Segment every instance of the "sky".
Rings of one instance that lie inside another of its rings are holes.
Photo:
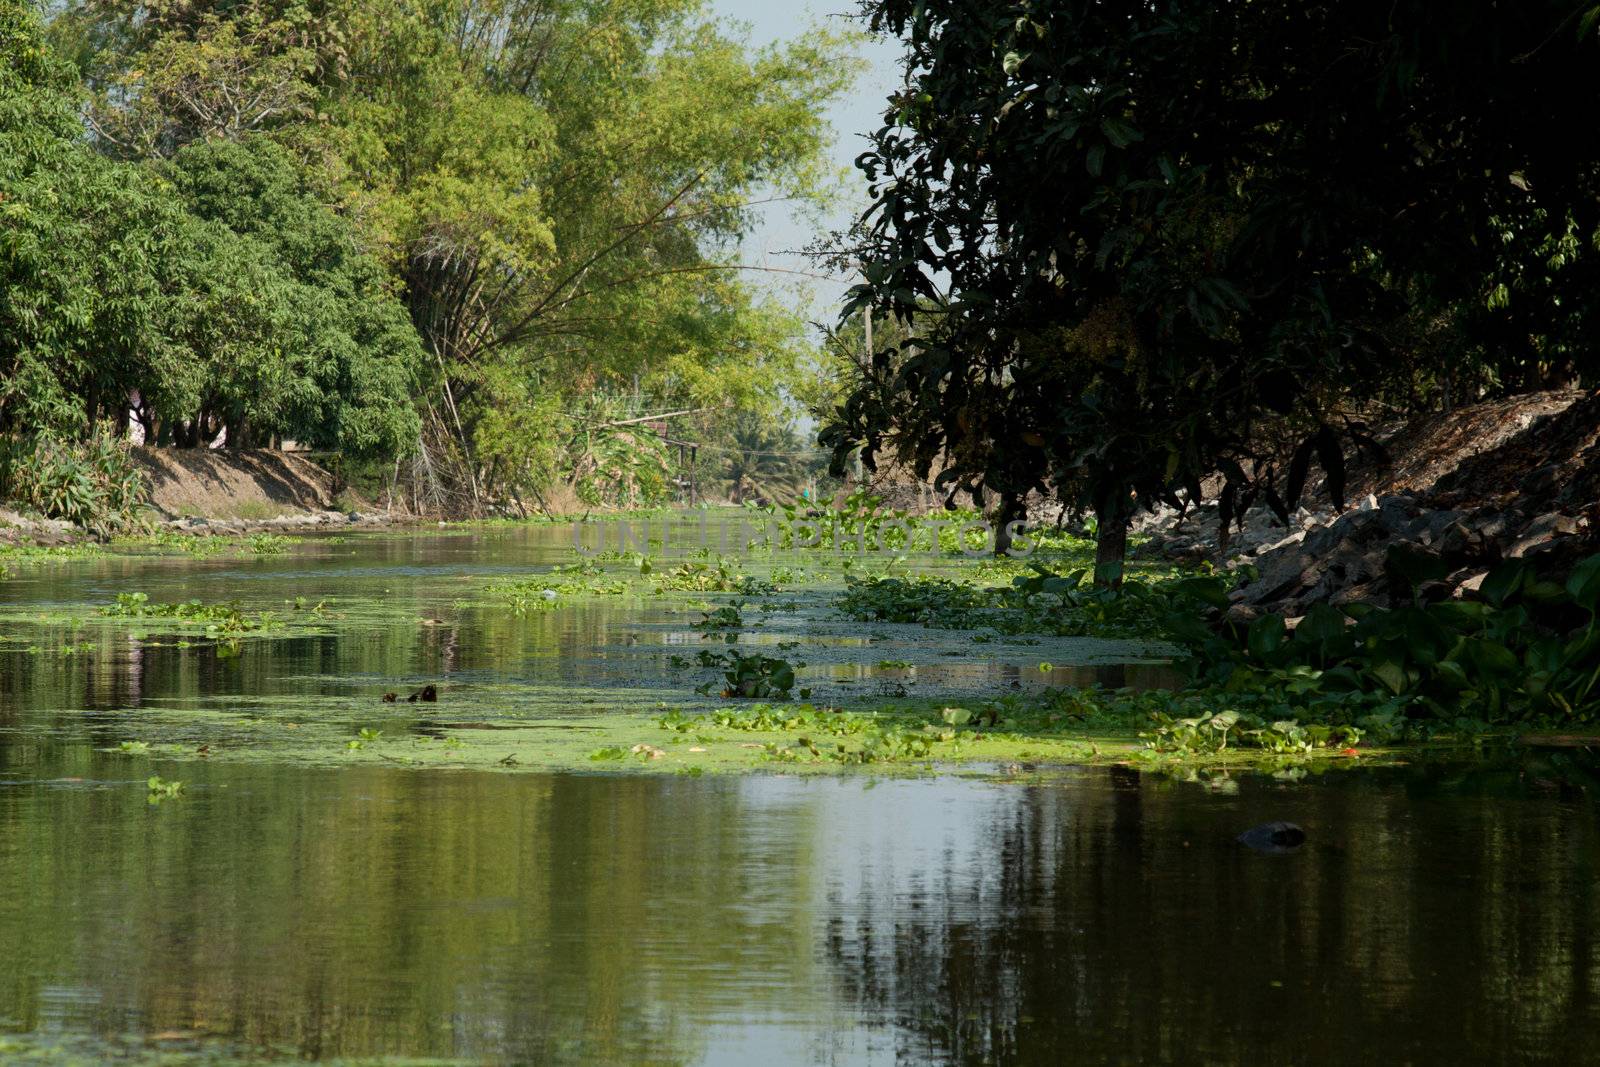
[[[851,92],[832,106],[827,114],[834,131],[831,157],[837,167],[852,168],[843,197],[830,212],[825,224],[832,229],[843,229],[866,205],[864,181],[850,165],[865,148],[864,134],[880,125],[884,100],[897,83],[897,46],[891,42],[864,42],[859,52],[868,65]],[[759,46],[796,37],[818,23],[841,27],[857,25],[845,16],[856,9],[855,0],[711,0],[711,7],[718,16],[746,23],[752,45]],[[797,270],[815,270],[815,265],[796,252],[812,242],[817,235],[809,218],[800,218],[783,204],[762,205],[761,220],[744,243],[743,258],[748,263]],[[814,320],[831,322],[847,282],[814,283],[816,302],[811,315]]]

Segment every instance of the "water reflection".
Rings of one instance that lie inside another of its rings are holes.
[[[269,702],[315,701],[318,715],[348,716],[394,688],[446,681],[469,717],[564,714],[600,700],[639,703],[690,699],[707,672],[694,670],[694,653],[707,646],[704,634],[689,627],[701,617],[700,607],[681,598],[646,597],[579,599],[520,615],[484,597],[488,582],[571,561],[570,534],[561,526],[352,537],[346,542],[300,541],[288,554],[253,557],[116,557],[69,566],[37,568],[5,582],[0,614],[0,730],[18,726],[25,712],[32,728],[80,730],[99,716],[146,707],[229,709],[250,715]],[[1160,664],[1105,664],[1103,659],[1140,653],[1138,646],[1068,639],[1054,648],[970,643],[949,633],[909,625],[866,628],[840,619],[814,594],[800,611],[763,612],[752,606],[744,640],[808,662],[801,679],[822,700],[889,694],[961,696],[1050,685],[1170,685],[1170,673]],[[239,655],[223,655],[202,640],[190,647],[155,626],[103,625],[96,610],[130,591],[145,592],[152,602],[233,601],[245,610],[290,613],[325,601],[324,633],[245,641]],[[798,597],[816,593],[801,581]],[[671,666],[674,654],[689,667]]]
[[[1600,1018],[1595,812],[1588,798],[1562,800],[1522,779],[1427,772],[1337,775],[1307,788],[1250,779],[1231,797],[1109,768],[1040,788],[940,781],[687,780],[186,765],[191,790],[182,802],[151,807],[123,761],[79,748],[25,752],[6,746],[0,773],[0,1029],[29,1033],[192,1031],[305,1056],[412,1055],[522,1062],[820,1062],[1044,1063],[1065,1061],[1290,1062],[1384,1059],[1587,1059]],[[1281,817],[1306,827],[1311,841],[1293,856],[1261,857],[1232,840],[1243,827]]]

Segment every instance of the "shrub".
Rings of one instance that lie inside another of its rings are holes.
[[[67,520],[103,537],[135,525],[146,495],[143,480],[131,461],[126,445],[103,433],[82,442],[68,441],[47,432],[26,437],[0,438],[0,496],[36,510],[47,517]]]
[[[1235,694],[1274,694],[1296,707],[1298,719],[1334,724],[1350,721],[1368,730],[1419,727],[1543,723],[1564,726],[1600,720],[1600,558],[1597,554],[1576,565],[1562,583],[1540,574],[1528,559],[1506,560],[1485,576],[1478,591],[1465,599],[1428,603],[1418,592],[1413,602],[1388,609],[1368,604],[1314,605],[1291,631],[1282,616],[1267,615],[1219,635],[1195,620],[1172,619],[1170,638],[1188,646],[1197,680]],[[1404,560],[1390,559],[1391,580],[1408,580]]]

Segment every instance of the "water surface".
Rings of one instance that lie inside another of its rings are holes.
[[[561,530],[369,537],[262,558],[109,560],[32,572],[0,585],[7,614],[0,660],[0,1057],[95,1062],[133,1051],[202,1057],[413,1058],[496,1063],[868,1064],[1595,1061],[1600,1025],[1600,911],[1592,761],[1581,752],[1527,753],[1503,767],[1356,770],[1293,783],[1261,777],[1178,783],[1111,766],[1026,785],[947,776],[917,779],[513,773],[164,761],[156,767],[187,782],[183,797],[150,804],[141,763],[109,750],[146,715],[361,713],[380,689],[438,678],[471,714],[584,715],[588,706],[687,689],[651,657],[684,634],[684,606],[671,600],[594,603],[520,618],[472,599],[485,577],[571,559]],[[239,656],[94,630],[88,651],[67,655],[26,651],[56,638],[54,614],[104,602],[134,587],[161,601],[226,594],[259,608],[296,595],[388,599],[322,635],[246,643]],[[1022,684],[1035,648],[1017,647],[927,686]],[[1289,856],[1258,855],[1234,841],[1240,830],[1276,818],[1305,826],[1309,843]],[[928,634],[860,632],[871,658],[912,659]]]

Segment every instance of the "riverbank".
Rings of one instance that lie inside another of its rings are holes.
[[[1595,486],[1600,485],[1600,393],[1556,390],[1479,403],[1390,425],[1376,432],[1371,450],[1355,457],[1335,482],[1313,460],[1300,506],[1281,516],[1262,499],[1223,532],[1218,505],[1206,502],[1182,512],[1166,507],[1136,517],[1134,530],[1145,538],[1144,552],[1156,558],[1211,563],[1240,573],[1233,617],[1245,622],[1266,612],[1301,617],[1315,604],[1400,606],[1412,600],[1412,583],[1394,572],[1391,557],[1398,555],[1429,571],[1427,600],[1459,599],[1477,589],[1489,572],[1505,560],[1524,559],[1541,575],[1560,582],[1582,558],[1599,551]]]
[[[380,528],[413,518],[375,507],[340,486],[337,478],[306,454],[271,450],[181,449],[134,446],[128,450],[129,462],[144,488],[144,502],[140,515],[144,529],[157,537],[167,532],[205,536],[259,533],[290,533],[349,528]],[[70,522],[0,506],[0,546],[57,547],[98,540]]]

